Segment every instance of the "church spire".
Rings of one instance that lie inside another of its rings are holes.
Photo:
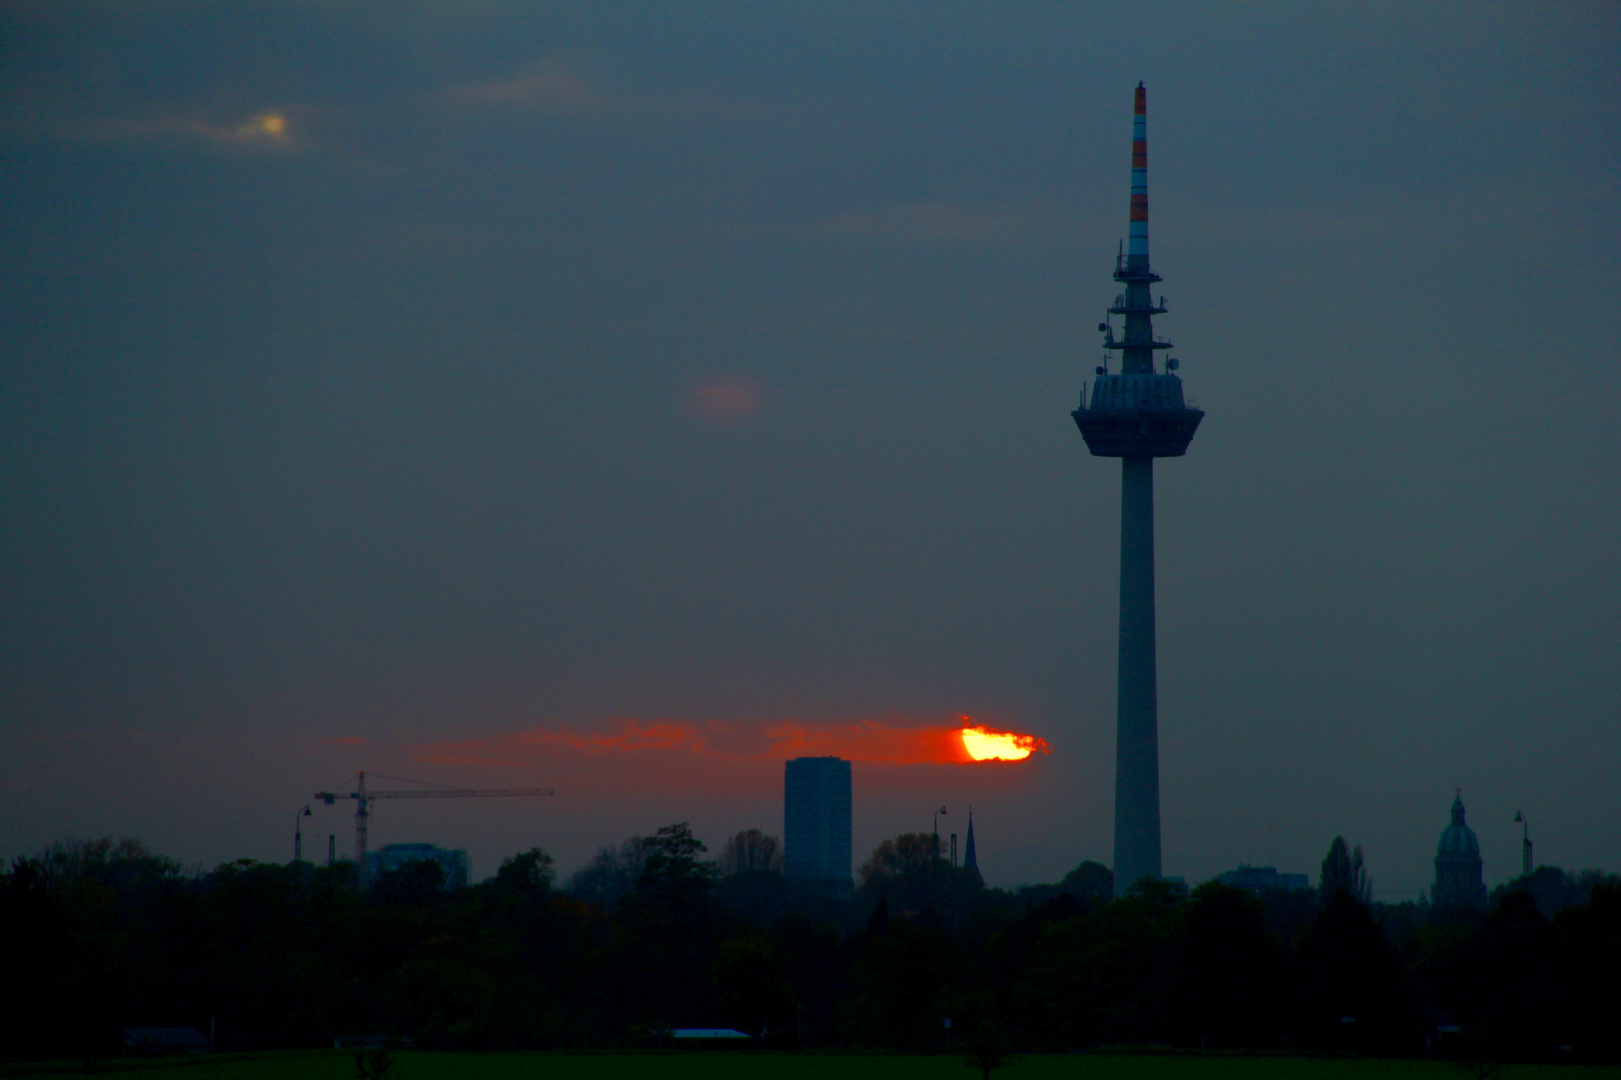
[[[980,872],[977,862],[977,858],[973,824],[972,808],[970,807],[963,866],[979,876]]]

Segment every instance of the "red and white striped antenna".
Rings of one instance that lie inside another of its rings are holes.
[[[1149,266],[1146,115],[1146,90],[1141,81],[1135,91],[1134,110],[1129,228],[1125,268],[1135,270],[1146,270]]]

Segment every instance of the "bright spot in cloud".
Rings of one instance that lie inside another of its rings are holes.
[[[608,101],[578,77],[560,65],[548,61],[534,70],[509,78],[462,88],[451,93],[451,99],[466,105],[481,106],[511,106],[564,114],[579,114],[599,112],[608,108]]]
[[[762,388],[755,380],[739,377],[729,377],[709,382],[692,390],[692,404],[700,416],[715,422],[740,422],[750,418],[761,408]]]
[[[286,139],[287,125],[285,117],[275,111],[254,116],[248,123],[237,128],[237,134],[243,138],[265,137],[280,140]]]
[[[1015,761],[1027,759],[1037,749],[1044,754],[1048,753],[1048,744],[1038,737],[1007,732],[993,731],[982,725],[962,728],[961,735],[963,745],[969,756],[975,761],[996,760]]]

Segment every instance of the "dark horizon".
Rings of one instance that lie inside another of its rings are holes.
[[[1086,456],[1068,414],[1099,359],[1094,329],[1127,224],[1131,88],[1152,91],[1154,256],[1171,308],[1156,320],[1207,419],[1195,451],[1156,478],[1159,734],[1165,872],[1197,882],[1244,862],[1311,874],[1334,835],[1363,845],[1376,890],[1424,889],[1455,787],[1462,787],[1492,886],[1518,873],[1521,810],[1547,864],[1621,868],[1617,638],[1620,463],[1606,410],[1620,403],[1616,166],[1621,159],[1621,14],[1611,5],[1330,12],[1262,6],[776,8],[424,4],[406,10],[274,4],[249,11],[188,1],[151,7],[66,3],[8,8],[0,93],[0,375],[0,582],[0,858],[28,854],[61,836],[133,835],[191,865],[291,856],[291,819],[310,794],[362,769],[463,787],[553,786],[543,806],[380,807],[375,838],[469,849],[475,876],[535,844],[554,852],[565,875],[605,845],[681,820],[712,845],[750,826],[780,835],[780,739],[945,728],[963,717],[1046,740],[1051,752],[1017,764],[952,764],[881,756],[854,766],[855,854],[973,804],[979,859],[993,885],[1056,880],[1084,860],[1112,862],[1118,498],[1113,471]],[[316,827],[345,837],[349,822],[326,809]]]

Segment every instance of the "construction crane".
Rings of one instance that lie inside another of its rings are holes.
[[[375,799],[411,798],[478,798],[554,796],[553,788],[472,789],[440,787],[431,790],[415,789],[366,791],[366,775],[363,771],[358,774],[357,790],[349,793],[333,792],[317,792],[313,797],[332,807],[339,798],[356,799],[356,826],[355,857],[362,887],[366,884],[366,861],[370,806]],[[392,780],[405,778],[385,777]]]

